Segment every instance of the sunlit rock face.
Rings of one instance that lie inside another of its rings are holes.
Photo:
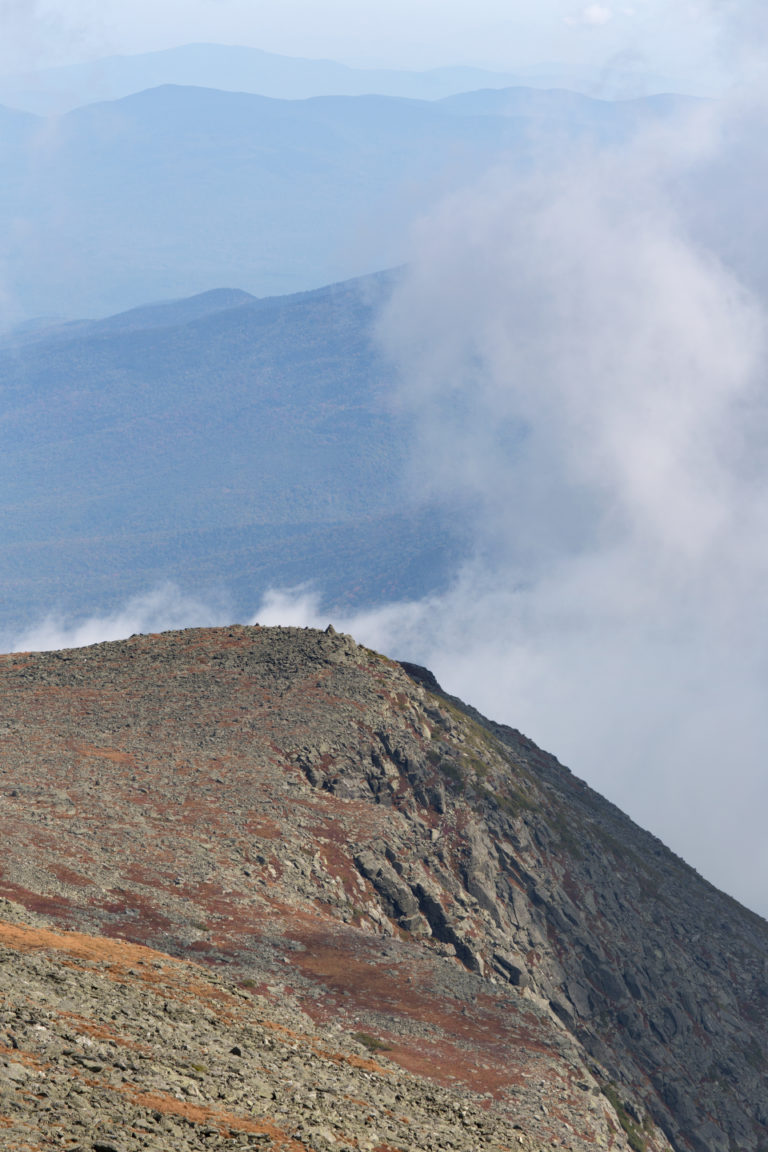
[[[40,1132],[112,1141],[122,1148],[212,1148],[225,1130],[266,1147],[402,1149],[527,1147],[757,1149],[768,1139],[765,1091],[768,1001],[768,924],[710,886],[683,862],[516,730],[495,724],[443,692],[427,670],[395,663],[330,630],[235,627],[174,632],[56,653],[11,655],[0,659],[0,767],[2,783],[0,893],[15,904],[0,907],[4,994],[0,1049],[1,1112],[16,1133],[34,1105]],[[71,1078],[90,1076],[90,1115]]]

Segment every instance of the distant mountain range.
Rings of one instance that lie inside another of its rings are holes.
[[[326,96],[294,101],[196,87],[164,86],[48,118],[0,107],[0,270],[0,326],[13,333],[0,348],[0,579],[4,591],[0,632],[32,623],[52,607],[73,614],[108,608],[169,578],[203,595],[228,594],[233,615],[248,614],[267,587],[313,580],[335,601],[355,605],[424,594],[442,587],[466,547],[450,511],[424,506],[407,482],[408,434],[388,405],[389,371],[370,340],[373,317],[390,277],[351,278],[403,262],[410,227],[444,195],[504,160],[513,176],[533,163],[542,142],[580,139],[610,144],[675,112],[682,102],[673,96],[613,104],[562,91],[484,90],[432,101],[379,96]],[[68,323],[50,318],[109,317]]]
[[[441,108],[460,115],[522,117],[534,124],[551,121],[553,125],[562,124],[598,135],[604,141],[625,139],[628,132],[650,122],[656,117],[661,119],[693,106],[698,102],[694,98],[666,93],[618,101],[598,99],[562,88],[537,89],[528,85],[467,91],[443,98],[438,103]]]
[[[681,103],[674,98],[611,104],[564,92],[478,92],[435,102],[379,96],[333,96],[293,101],[193,87],[163,86],[111,102],[90,105],[54,119],[42,119],[7,109],[0,110],[0,156],[4,177],[0,195],[0,266],[2,270],[2,323],[40,315],[103,316],[150,300],[191,295],[221,284],[235,284],[260,296],[305,290],[399,264],[406,258],[411,225],[441,198],[503,160],[517,170],[533,162],[540,150],[578,139],[613,143],[626,138],[641,124],[671,114]]]
[[[333,61],[286,57],[249,47],[212,44],[189,44],[166,50],[127,56],[117,56],[25,74],[0,77],[0,103],[42,115],[59,114],[85,104],[120,98],[150,88],[168,84],[200,86],[287,99],[298,99],[326,95],[381,95],[430,100],[476,89],[517,86],[580,88],[587,78],[560,64],[542,64],[509,72],[493,72],[471,67],[444,67],[426,71],[353,68]],[[670,84],[659,77],[631,77],[638,91],[651,92],[670,90]],[[603,87],[601,95],[616,96],[615,84],[611,91]]]
[[[243,292],[223,291],[135,310],[106,320],[22,331],[0,348],[0,526],[1,633],[38,620],[52,608],[80,614],[113,606],[170,578],[201,597],[228,593],[232,614],[253,611],[266,587],[313,580],[337,602],[366,603],[394,596],[422,595],[443,583],[462,543],[446,512],[422,506],[405,473],[410,441],[391,405],[391,374],[372,343],[371,328],[377,304],[390,288],[391,274],[292,297],[258,300]]]

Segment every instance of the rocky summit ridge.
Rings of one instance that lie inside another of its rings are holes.
[[[173,632],[55,653],[0,657],[0,981],[0,1148],[102,1150],[242,1148],[401,1150],[617,1149],[722,1152],[768,1149],[768,924],[723,894],[516,730],[492,722],[443,692],[427,670],[389,660],[330,630],[236,627]]]

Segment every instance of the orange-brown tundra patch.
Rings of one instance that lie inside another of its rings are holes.
[[[340,834],[336,843],[329,838],[326,842],[316,846],[321,858],[325,863],[325,868],[329,876],[340,881],[346,889],[353,891],[359,891],[361,895],[366,891],[370,892],[370,885],[366,884],[365,888],[359,887],[358,882],[361,878],[349,855],[349,848],[344,846],[342,834]]]
[[[302,1007],[317,1021],[330,1019],[341,1011],[353,1018],[357,1012],[372,1012],[421,1024],[425,1033],[415,1037],[400,1034],[396,1027],[383,1036],[391,1046],[388,1056],[407,1070],[453,1087],[458,1081],[471,1090],[499,1095],[513,1085],[522,1083],[522,1069],[532,1064],[546,1064],[551,1055],[530,1021],[507,1000],[502,1004],[493,996],[478,996],[471,1012],[463,1013],[461,1004],[446,997],[443,991],[431,990],[429,968],[415,961],[394,967],[380,963],[380,937],[365,941],[352,931],[340,928],[333,934],[306,923],[300,925],[301,915],[295,915],[285,935],[303,944],[306,950],[292,955],[292,963],[328,991],[331,1002],[324,1004],[310,998]]]
[[[274,820],[264,817],[253,817],[249,815],[246,818],[244,827],[246,832],[250,835],[262,839],[280,840],[283,835],[282,829]]]
[[[102,930],[105,934],[123,936],[136,942],[142,942],[146,939],[150,939],[157,934],[169,932],[172,927],[172,922],[158,910],[140,893],[123,891],[112,893],[113,898],[93,903],[92,908],[97,908],[120,919],[103,925]],[[136,918],[131,917],[132,912]]]
[[[167,1114],[174,1115],[189,1121],[214,1127],[222,1134],[235,1134],[239,1132],[269,1135],[277,1148],[289,1152],[306,1152],[306,1145],[289,1136],[287,1132],[267,1120],[255,1121],[214,1107],[192,1104],[161,1092],[147,1092],[134,1085],[124,1083],[116,1090],[141,1107]]]
[[[61,952],[83,960],[125,967],[159,962],[173,964],[168,958],[146,947],[123,941],[118,943],[108,938],[93,937],[70,931],[60,931],[0,921],[0,943],[21,952],[52,951]]]
[[[20,1142],[17,1137],[14,1141],[13,1152],[41,1152],[46,1146],[38,1142],[33,1144],[25,1141]],[[7,1128],[15,1127],[15,1121],[5,1118],[0,1118],[0,1126]],[[29,1125],[23,1124],[23,1128],[29,1128]],[[7,1123],[2,1122],[7,1119]]]
[[[190,650],[213,646],[217,651],[221,648],[228,647],[241,647],[249,649],[253,646],[252,632],[261,632],[261,627],[257,624],[250,626],[247,631],[243,626],[234,625],[231,629],[213,629],[204,627],[187,631],[183,636],[185,647]],[[145,648],[153,646],[146,643],[147,637],[140,635],[131,638],[128,642]]]
[[[94,758],[108,761],[114,763],[134,767],[134,757],[129,753],[117,749],[107,748],[101,748],[91,745],[79,745],[75,744],[73,749],[78,755],[87,758]]]
[[[1,1043],[0,1044],[0,1054],[12,1058],[14,1061],[37,1071],[43,1070],[51,1065],[40,1060],[38,1057],[19,1048],[13,1048]]]
[[[108,937],[93,937],[76,932],[51,930],[0,921],[0,944],[22,953],[54,952],[104,966],[104,971],[110,978],[122,980],[130,979],[164,988],[184,991],[201,999],[217,1002],[221,1007],[232,1006],[240,1003],[237,997],[206,980],[204,973],[144,946],[122,940],[116,941]]]
[[[122,964],[103,961],[102,975],[119,984],[129,980],[143,984],[151,989],[156,995],[166,997],[179,1004],[204,1004],[210,1009],[214,1009],[219,1020],[224,1024],[234,1024],[242,1017],[243,1001],[220,988],[207,982],[203,973],[198,979],[193,968],[189,972],[155,968],[155,960],[150,967],[140,960],[141,969],[129,968]],[[62,1011],[57,1014],[79,1032],[146,1055],[152,1050],[126,1037],[106,1024],[89,1020],[75,1013]],[[35,1063],[35,1057],[29,1057],[28,1063]]]
[[[71,900],[63,896],[51,896],[35,893],[24,887],[4,880],[0,880],[0,895],[16,903],[21,904],[30,912],[46,915],[60,919],[67,919],[77,911]]]
[[[58,1010],[57,1015],[59,1019],[68,1021],[76,1031],[94,1039],[114,1044],[119,1047],[147,1056],[152,1054],[151,1047],[134,1040],[104,1023],[95,1023],[78,1014],[62,1010]],[[61,960],[62,967],[70,967],[74,969],[75,965],[68,961]]]
[[[77,887],[84,887],[93,886],[94,881],[71,869],[64,865],[54,864],[50,865],[48,870],[55,878],[64,883]]]

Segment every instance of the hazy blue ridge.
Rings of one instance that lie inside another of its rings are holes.
[[[476,88],[503,87],[521,83],[550,82],[557,75],[563,76],[562,68],[546,67],[499,73],[471,67],[443,67],[426,71],[354,68],[333,61],[286,57],[248,47],[211,44],[191,44],[165,50],[126,56],[113,56],[92,62],[47,69],[38,72],[0,78],[0,103],[44,115],[62,113],[84,104],[117,99],[150,88],[167,84],[190,85],[256,94],[283,99],[300,99],[323,95],[359,95],[376,94],[419,99],[435,99]]]
[[[0,155],[4,176],[0,191],[0,263],[6,324],[38,316],[102,316],[155,300],[188,296],[222,283],[262,296],[305,290],[404,262],[412,224],[446,194],[471,181],[502,159],[514,168],[529,165],[542,146],[588,134],[613,140],[637,127],[638,111],[592,101],[561,99],[553,109],[544,134],[530,97],[521,97],[521,114],[464,114],[450,104],[378,96],[326,97],[292,101],[192,87],[162,86],[113,102],[90,105],[49,121],[6,110],[0,118]]]
[[[460,534],[447,512],[423,505],[407,474],[408,432],[391,406],[392,377],[370,338],[378,300],[389,290],[391,274],[286,298],[255,300],[240,292],[210,292],[201,297],[150,306],[105,320],[55,328],[5,343],[0,354],[0,633],[35,620],[52,608],[77,614],[115,606],[131,595],[170,579],[197,595],[224,596],[238,615],[254,609],[267,587],[313,581],[330,599],[355,604],[426,593],[444,582],[460,548]]]
[[[0,346],[12,347],[41,342],[69,342],[87,335],[115,333],[171,327],[235,308],[258,299],[251,294],[238,289],[213,289],[189,298],[163,301],[136,307],[103,319],[48,322],[43,318],[18,325],[7,333]]]
[[[437,102],[439,107],[459,115],[523,117],[535,122],[565,122],[574,127],[580,125],[583,130],[623,135],[630,129],[651,122],[656,118],[662,120],[701,102],[698,98],[662,93],[640,98],[610,101],[563,89],[543,89],[523,86],[468,91],[446,97]]]
[[[38,314],[103,315],[151,300],[188,295],[216,284],[236,283],[259,296],[306,289],[401,262],[408,224],[446,188],[489,166],[502,152],[516,152],[521,133],[517,125],[505,119],[454,117],[430,104],[380,98],[329,98],[292,102],[200,89],[167,87],[75,111],[33,132],[25,149],[6,133],[0,144],[6,181],[0,197],[5,294],[19,318]]]

